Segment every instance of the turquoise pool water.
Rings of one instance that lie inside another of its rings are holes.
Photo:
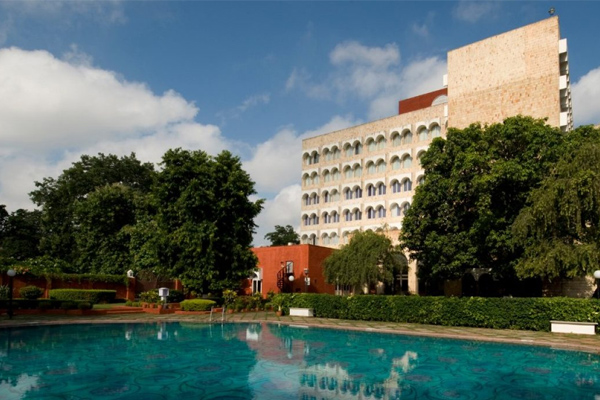
[[[0,399],[179,399],[426,399],[600,399],[600,355],[556,350],[547,348],[359,332],[265,324],[241,324],[207,325],[180,323],[146,324],[75,325],[0,330]]]

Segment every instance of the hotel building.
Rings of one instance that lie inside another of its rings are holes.
[[[496,123],[518,114],[547,119],[547,123],[567,131],[573,128],[570,87],[566,39],[560,39],[558,16],[551,18],[450,51],[447,55],[448,74],[440,78],[440,88],[435,91],[400,101],[398,115],[303,140],[302,173],[301,240],[303,244],[313,244],[330,247],[338,247],[347,243],[349,235],[356,230],[385,230],[392,239],[397,240],[403,217],[410,206],[415,188],[424,180],[424,172],[420,165],[420,158],[435,137],[445,137],[448,127],[463,128],[477,122],[484,124]],[[417,293],[416,263],[409,263],[409,270],[407,275],[409,291]]]

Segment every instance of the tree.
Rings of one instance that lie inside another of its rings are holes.
[[[250,249],[255,224],[254,219],[262,209],[262,200],[252,201],[248,197],[255,194],[254,183],[242,168],[239,158],[226,151],[213,158],[201,151],[188,151],[177,149],[167,151],[163,157],[162,168],[153,192],[157,209],[157,223],[162,235],[159,252],[161,271],[167,275],[180,278],[185,286],[200,293],[238,287],[242,279],[247,278],[258,262]]]
[[[276,224],[274,232],[267,233],[264,238],[270,241],[272,246],[282,246],[290,244],[288,243],[298,244],[300,243],[300,239],[298,234],[291,225],[287,225],[284,227]]]
[[[403,220],[403,228],[400,238],[402,245],[410,250],[412,258],[418,260],[420,277],[426,285],[437,280],[460,278],[469,268],[491,268],[495,276],[507,278],[514,276],[514,266],[522,253],[522,248],[513,244],[512,224],[527,200],[531,189],[537,187],[560,156],[565,135],[559,130],[546,125],[544,121],[519,116],[485,127],[475,124],[463,130],[450,129],[446,139],[436,138],[421,159],[425,174],[425,182],[417,188],[412,206]]]
[[[41,212],[36,210],[30,211],[23,209],[19,209],[9,214],[5,209],[5,205],[0,205],[0,255],[6,258],[11,258],[20,261],[40,255],[39,247],[41,236]]]
[[[133,154],[119,158],[114,155],[105,155],[100,153],[96,156],[83,155],[80,160],[64,171],[57,179],[51,178],[45,178],[40,182],[35,182],[37,189],[30,193],[31,200],[42,209],[42,239],[40,245],[44,254],[73,263],[79,258],[74,232],[76,226],[73,214],[76,201],[82,200],[97,188],[117,183],[121,184],[141,193],[146,193],[150,191],[155,174],[153,165],[149,163],[142,164]]]
[[[584,276],[593,272],[600,264],[600,131],[587,127],[579,129],[570,137],[563,156],[553,169],[552,174],[542,181],[540,187],[533,190],[529,195],[530,205],[522,209],[513,226],[516,245],[524,247],[524,253],[515,268],[520,277],[541,277],[550,279],[568,277]]]
[[[396,251],[390,239],[383,235],[369,230],[364,232],[356,231],[348,244],[330,255],[324,262],[324,277],[329,283],[349,286],[356,292],[360,292],[365,287],[370,287],[379,283],[392,284],[396,275],[401,272],[403,266],[400,258],[396,256]]]

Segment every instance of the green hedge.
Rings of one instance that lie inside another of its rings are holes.
[[[116,290],[94,290],[72,289],[53,289],[49,291],[49,298],[66,301],[86,301],[93,304],[102,303],[109,303],[115,300],[116,294]]]
[[[197,299],[191,300],[185,300],[180,303],[180,307],[182,311],[210,311],[212,306],[216,306],[216,302],[211,300]]]
[[[550,320],[600,323],[600,301],[593,299],[580,299],[559,297],[547,298],[491,298],[469,297],[462,298],[448,297],[392,296],[375,295],[339,296],[322,294],[277,294],[282,297],[283,310],[287,314],[290,307],[313,308],[315,317],[356,320],[379,321],[455,326],[544,331],[550,331]]]

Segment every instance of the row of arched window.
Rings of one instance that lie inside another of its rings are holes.
[[[360,140],[356,140],[351,143],[345,143],[341,148],[336,145],[322,148],[322,155],[326,161],[333,161],[341,158],[342,154],[346,157],[352,157],[363,153],[364,147]],[[437,123],[433,123],[428,127],[422,126],[417,129],[416,136],[419,141],[426,141],[441,136],[441,127]],[[400,132],[394,130],[390,136],[390,141],[393,147],[396,147],[413,143],[413,134],[408,128]],[[368,152],[374,152],[382,150],[386,148],[388,141],[382,134],[374,138],[368,138],[364,144]],[[305,165],[312,165],[320,162],[320,155],[318,151],[314,150],[311,152],[305,152],[303,156],[303,161]]]
[[[352,209],[344,209],[341,214],[336,211],[325,211],[320,216],[315,213],[309,214],[304,214],[302,217],[302,225],[305,226],[318,225],[321,223],[326,224],[339,223],[340,219],[346,222],[359,221],[363,219],[363,212],[358,208]],[[369,205],[364,211],[364,219],[375,219],[386,218],[387,214],[387,209],[382,205],[373,207]],[[406,201],[401,204],[393,203],[390,207],[390,217],[397,217],[404,216],[410,207],[410,202]]]
[[[408,154],[403,154],[405,155],[392,157],[390,161],[390,166],[392,170],[411,169],[413,158]],[[368,161],[365,166],[366,174],[371,175],[378,174],[386,172],[388,165],[382,158],[376,161]],[[343,168],[343,175],[345,179],[349,179],[361,177],[363,174],[363,167],[358,163],[356,163],[352,166],[348,165]],[[324,182],[328,182],[337,181],[341,179],[342,174],[337,167],[334,167],[330,170],[325,168],[322,172],[322,177]],[[309,186],[321,183],[319,175],[316,171],[310,174],[306,172],[303,176],[302,181],[304,186]],[[417,156],[418,162],[425,151],[421,151]]]
[[[364,193],[362,188],[358,185],[351,187],[347,187],[343,189],[341,194],[337,189],[327,190],[322,191],[320,197],[316,192],[304,194],[302,198],[302,204],[306,206],[319,204],[322,198],[323,203],[327,203],[339,201],[343,197],[344,200],[349,200],[361,198],[366,194],[367,197],[371,197],[383,195],[387,194],[387,187],[382,181],[375,184],[367,184],[365,188],[366,193]],[[409,178],[405,178],[401,180],[394,179],[390,184],[391,193],[411,192],[413,186],[412,182]],[[424,176],[420,176],[417,181],[418,186],[424,182]]]

